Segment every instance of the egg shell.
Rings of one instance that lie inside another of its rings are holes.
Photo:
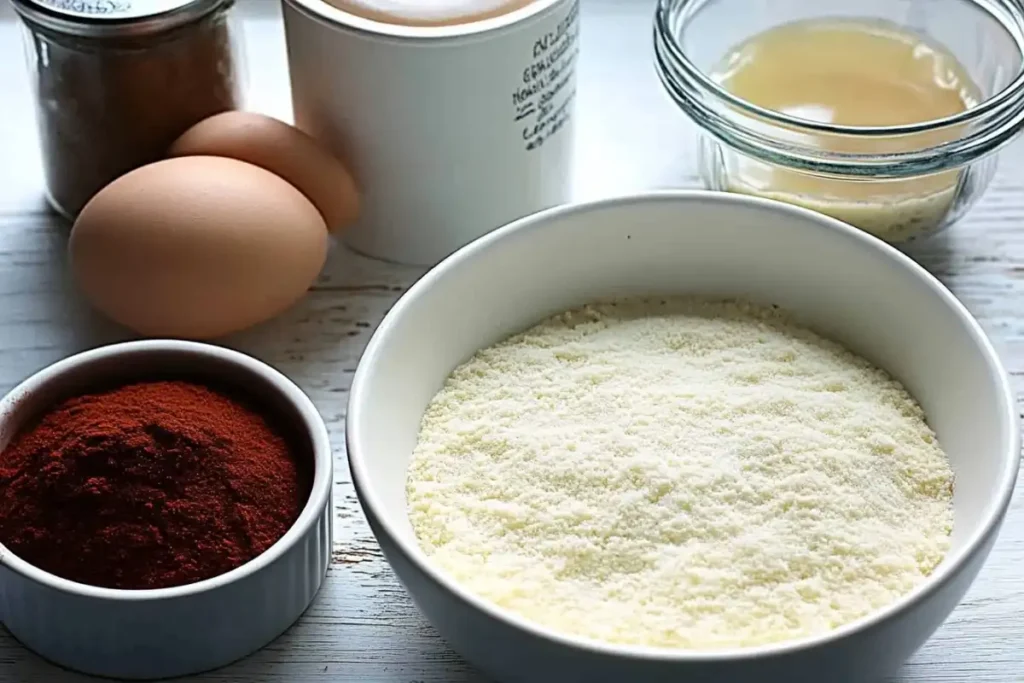
[[[69,240],[69,256],[74,277],[91,304],[115,321],[143,335],[199,339],[218,337],[274,317],[302,297],[321,270],[326,257],[328,235],[321,215],[302,193],[279,177],[256,166],[231,159],[198,156],[164,160],[137,169],[112,182],[92,198],[77,217]]]
[[[199,155],[221,156],[251,163],[282,177],[300,190],[320,211],[329,230],[336,231],[353,223],[359,215],[360,202],[357,187],[351,175],[341,162],[329,153],[310,136],[296,128],[274,118],[251,112],[229,111],[208,118],[194,125],[173,143],[168,153],[172,157]]]

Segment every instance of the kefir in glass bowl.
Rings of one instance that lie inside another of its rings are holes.
[[[938,232],[955,221],[981,196],[994,174],[998,151],[1020,133],[1024,120],[1024,9],[1012,0],[759,0],[659,0],[654,25],[656,68],[669,96],[700,128],[699,166],[707,188],[761,196],[799,205],[839,219],[892,243],[903,243]]]

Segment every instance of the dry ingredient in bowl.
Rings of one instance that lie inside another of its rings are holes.
[[[408,514],[422,548],[451,578],[471,591],[526,618],[562,632],[612,642],[701,650],[754,645],[820,634],[895,601],[927,577],[948,551],[952,524],[952,472],[918,405],[897,381],[844,348],[792,323],[782,311],[741,302],[668,299],[593,305],[561,314],[478,354],[455,370],[427,409],[408,474]]]
[[[295,523],[311,488],[311,468],[297,458],[283,434],[260,413],[236,399],[204,386],[178,380],[133,384],[64,401],[17,435],[0,456],[0,542],[28,563],[63,578],[96,586],[121,589],[150,589],[184,585],[226,573],[265,552]]]

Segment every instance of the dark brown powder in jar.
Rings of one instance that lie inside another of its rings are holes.
[[[39,127],[49,198],[55,209],[73,219],[89,199],[105,185],[130,170],[162,158],[170,144],[187,129],[205,117],[237,107],[236,69],[227,15],[231,2],[215,3],[217,9],[168,30],[106,35],[74,35],[38,25],[26,16],[37,89]]]

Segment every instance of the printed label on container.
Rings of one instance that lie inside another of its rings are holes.
[[[514,121],[521,125],[525,149],[529,151],[540,147],[566,124],[572,113],[572,105],[576,92],[574,73],[578,54],[579,20],[579,0],[572,4],[568,13],[555,28],[540,36],[534,41],[529,63],[523,68],[519,84],[512,96],[514,112]]]
[[[173,11],[191,4],[197,0],[148,0],[141,2],[129,0],[31,0],[28,4],[49,10],[56,14],[68,17],[87,19],[99,19],[122,20],[149,17]]]

